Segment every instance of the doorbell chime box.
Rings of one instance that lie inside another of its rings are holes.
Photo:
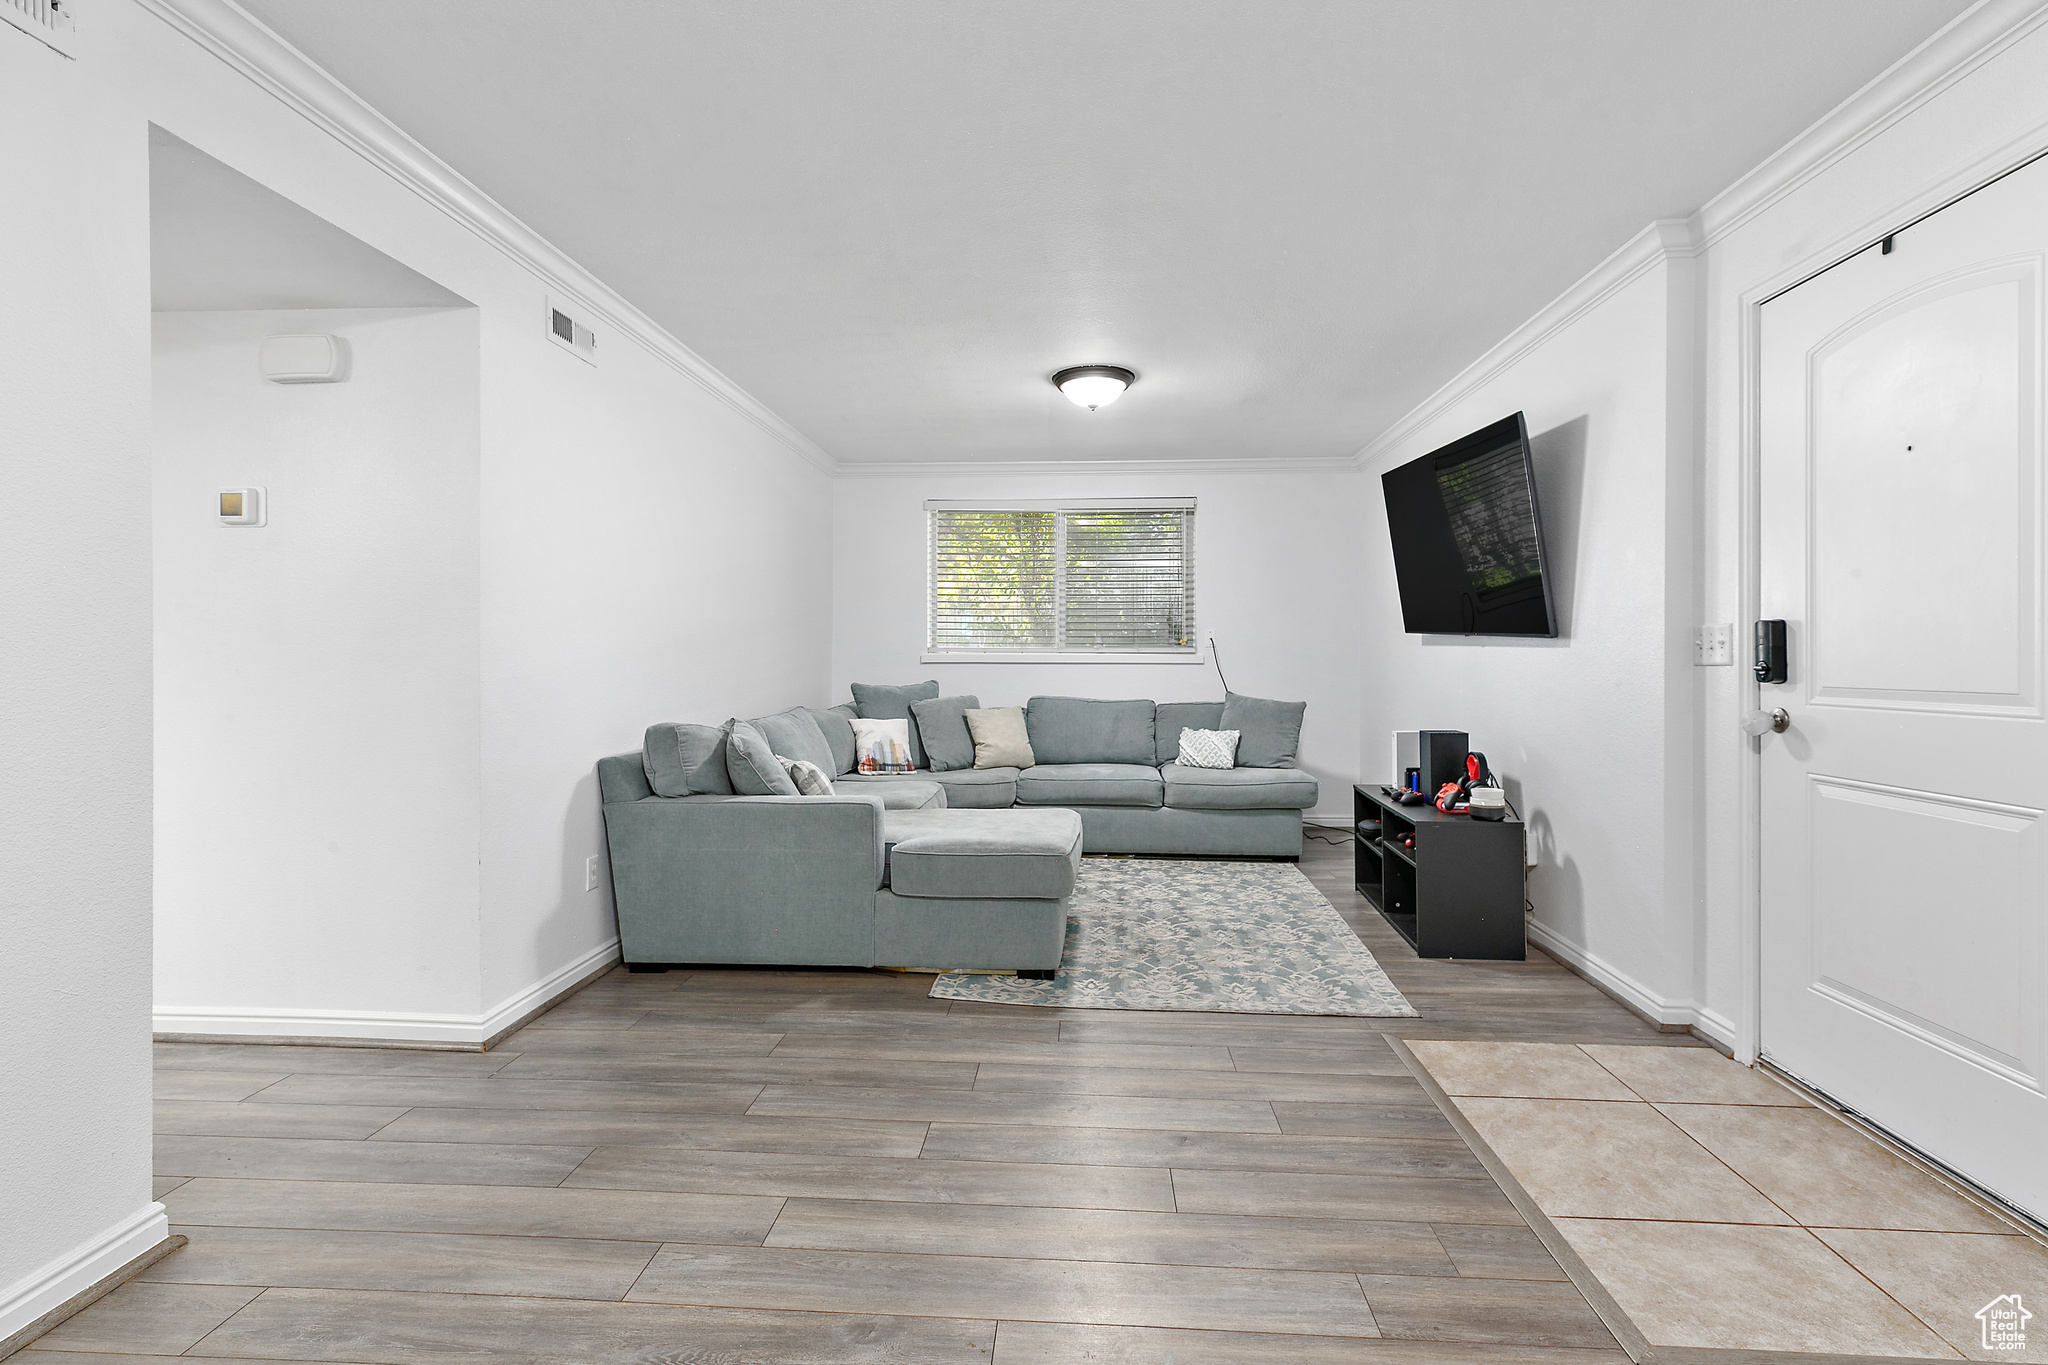
[[[264,381],[280,384],[318,384],[342,382],[347,376],[347,345],[341,337],[323,334],[271,335],[259,346],[259,370]]]
[[[241,526],[260,527],[266,524],[267,504],[266,490],[260,487],[220,488],[217,497],[217,513],[221,526]]]

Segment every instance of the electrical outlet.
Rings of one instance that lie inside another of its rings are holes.
[[[594,855],[586,859],[585,874],[585,891],[590,892],[598,889],[600,876],[599,865],[599,858]]]
[[[1696,631],[1695,644],[1695,666],[1731,666],[1733,661],[1732,624],[1723,623],[1699,626]]]

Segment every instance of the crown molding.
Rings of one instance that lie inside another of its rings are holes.
[[[835,473],[839,478],[946,477],[1072,477],[1232,474],[1256,474],[1286,472],[1352,472],[1358,467],[1354,456],[1249,458],[1245,457],[1209,459],[1016,461],[874,462],[840,461]]]
[[[1646,273],[1669,260],[1696,256],[1701,248],[1688,220],[1664,219],[1651,224],[1355,454],[1347,463],[1357,468],[1368,468],[1460,401]]]
[[[159,18],[529,271],[551,290],[569,298],[699,386],[803,460],[827,474],[837,473],[839,462],[601,280],[508,211],[302,53],[231,0],[135,0],[141,8]]]
[[[1691,219],[1702,249],[1711,246],[1850,155],[2048,22],[2048,5],[2039,0],[1979,0],[1702,207]]]

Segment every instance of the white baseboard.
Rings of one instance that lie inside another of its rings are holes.
[[[1548,953],[1566,964],[1647,1020],[1662,1026],[1681,1029],[1698,1025],[1701,1011],[1693,1002],[1666,1000],[1626,973],[1577,944],[1565,939],[1533,918],[1528,924],[1528,938]]]
[[[1709,1041],[1730,1054],[1734,1054],[1737,1032],[1733,1021],[1715,1011],[1702,1006],[1696,1008],[1692,1028]]]
[[[165,1207],[153,1201],[78,1248],[43,1265],[0,1292],[0,1344],[29,1327],[164,1242],[170,1234]]]
[[[153,1027],[159,1041],[191,1041],[213,1039],[387,1043],[477,1051],[553,1004],[558,998],[620,959],[619,941],[615,936],[487,1011],[476,1015],[409,1013],[378,1011],[333,1011],[160,1006],[155,1010]]]
[[[525,990],[516,993],[482,1017],[480,1041],[487,1044],[512,1031],[551,1006],[564,995],[622,959],[620,940],[616,936],[594,948]]]

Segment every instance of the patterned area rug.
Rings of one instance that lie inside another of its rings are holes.
[[[1052,981],[948,972],[936,978],[931,997],[1005,1004],[1137,1010],[1406,1017],[1417,1014],[1329,902],[1295,866],[1285,864],[1084,858],[1069,909],[1063,960]]]

